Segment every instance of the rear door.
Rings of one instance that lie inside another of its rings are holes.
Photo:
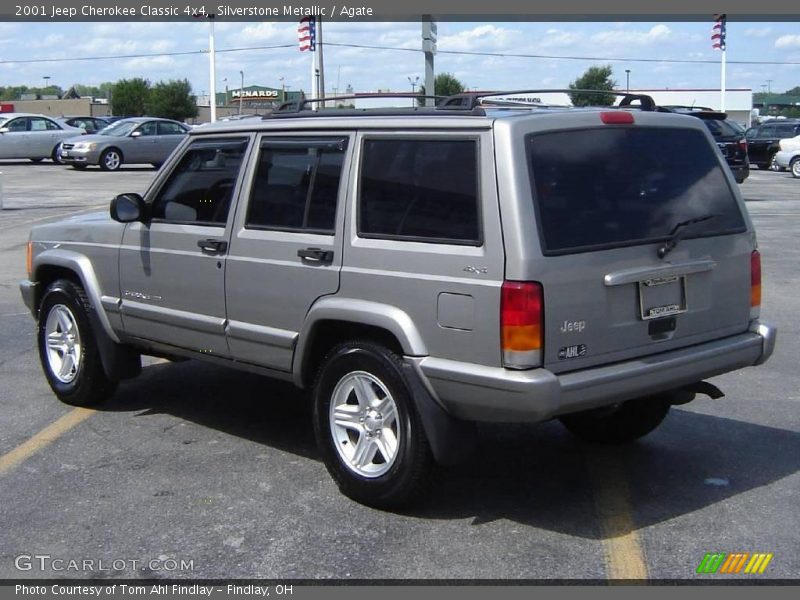
[[[184,138],[187,133],[180,124],[168,121],[158,121],[158,154],[152,160],[152,162],[163,162]]]
[[[350,164],[351,133],[326,133],[321,135],[264,134],[258,141],[258,155],[252,165],[243,209],[237,213],[226,273],[227,335],[232,356],[238,360],[285,371],[290,371],[295,343],[307,313],[314,301],[337,291],[342,263],[342,222],[344,215],[345,180]]]
[[[649,127],[644,116],[636,114],[637,123],[600,125],[592,128],[533,133],[525,138],[542,259],[540,265],[525,276],[542,282],[545,296],[545,365],[555,373],[646,355],[737,333],[748,328],[750,311],[750,240],[745,219],[718,153],[700,121],[692,120],[688,127],[665,126],[676,118],[660,114]],[[674,232],[686,238],[673,237],[674,248],[667,242]]]

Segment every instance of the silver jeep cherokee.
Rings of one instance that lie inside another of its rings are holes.
[[[607,443],[631,442],[658,427],[672,405],[690,402],[696,393],[722,395],[706,378],[764,362],[773,351],[776,329],[759,320],[761,273],[755,233],[736,183],[703,123],[693,117],[658,112],[648,96],[625,96],[619,106],[581,109],[514,107],[476,93],[445,100],[438,108],[316,111],[286,108],[265,119],[221,123],[194,130],[170,157],[144,196],[123,193],[111,202],[111,218],[98,214],[33,228],[28,247],[29,279],[21,283],[22,296],[38,322],[38,347],[45,375],[55,394],[67,404],[90,405],[110,397],[118,381],[139,374],[142,354],[198,358],[287,380],[314,393],[314,430],[328,469],[345,495],[374,506],[396,506],[414,497],[432,464],[455,464],[475,442],[474,422],[538,422],[556,418],[582,439]]]

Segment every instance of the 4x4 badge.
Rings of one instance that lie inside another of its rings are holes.
[[[465,267],[464,266],[463,271],[466,272],[476,274],[484,274],[488,273],[488,268],[484,267],[477,267],[469,265]]]

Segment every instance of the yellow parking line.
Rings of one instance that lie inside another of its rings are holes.
[[[15,448],[0,457],[0,476],[4,475],[34,454],[45,448],[61,436],[96,412],[95,410],[83,408],[75,408]]]
[[[612,457],[595,455],[589,457],[589,466],[593,482],[596,512],[600,523],[608,579],[646,580],[649,576],[643,550],[634,524],[625,472]]]

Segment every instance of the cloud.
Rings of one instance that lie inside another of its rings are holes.
[[[659,44],[672,40],[674,36],[673,31],[667,26],[663,24],[656,24],[647,31],[623,30],[604,31],[593,34],[590,38],[593,43],[603,44],[617,46],[643,46]]]
[[[800,35],[792,34],[788,34],[780,37],[776,40],[774,46],[777,48],[789,48],[800,47]]]
[[[493,49],[505,49],[515,45],[519,37],[519,32],[489,24],[484,24],[452,35],[441,36],[437,45],[443,50],[470,51],[477,51]]]
[[[763,27],[759,28],[749,28],[744,31],[744,35],[747,37],[761,38],[769,36],[773,32],[772,28],[768,27]]]

